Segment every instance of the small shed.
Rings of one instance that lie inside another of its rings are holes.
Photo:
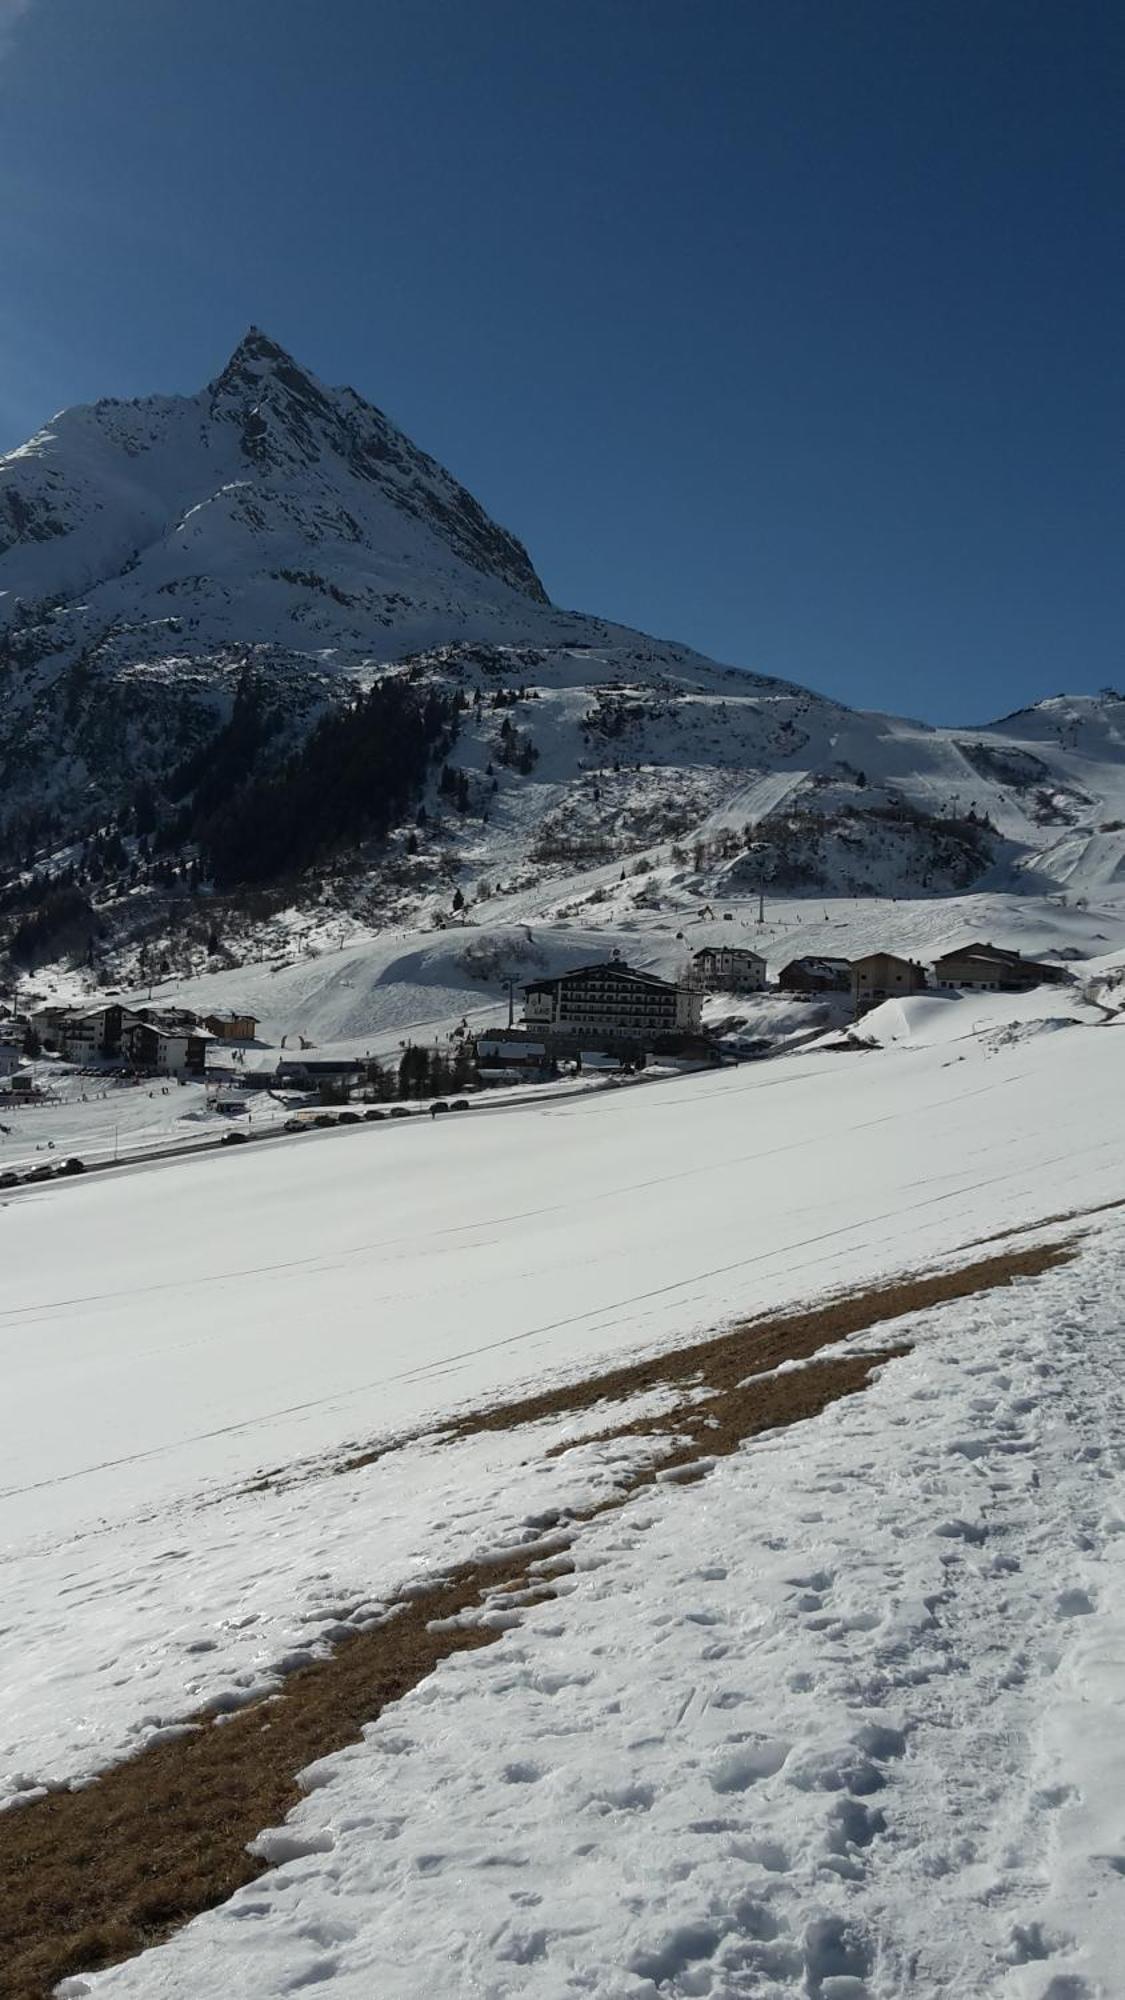
[[[221,1040],[235,1042],[252,1042],[256,1036],[258,1021],[252,1014],[235,1010],[225,1010],[205,1015],[203,1025],[212,1035]]]

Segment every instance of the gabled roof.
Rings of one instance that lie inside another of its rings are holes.
[[[676,983],[664,979],[654,974],[638,971],[618,959],[593,963],[571,968],[561,974],[544,977],[526,984],[523,989],[525,993],[548,990],[568,981],[597,973],[612,973],[630,982],[663,989],[671,988]]]
[[[1014,964],[1024,963],[1019,952],[994,946],[990,943],[971,942],[941,954],[933,963],[940,964],[950,959],[966,959],[979,958],[1001,963]]]

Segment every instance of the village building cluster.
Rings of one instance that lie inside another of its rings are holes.
[[[22,1022],[25,1037],[29,1031],[44,1048],[55,1051],[66,1061],[80,1066],[114,1064],[137,1073],[162,1078],[201,1078],[206,1070],[208,1045],[253,1042],[258,1024],[254,1015],[238,1012],[217,1012],[201,1017],[190,1009],[165,1005],[128,1006],[119,1002],[109,1002],[90,1007],[51,1006],[39,1009]],[[13,1041],[9,1045],[17,1059],[22,1046]],[[13,1060],[9,1074],[17,1067]]]
[[[879,950],[852,960],[814,954],[783,964],[771,989],[764,954],[739,945],[706,946],[696,951],[677,979],[667,979],[629,965],[619,954],[526,983],[522,1021],[472,1037],[462,1025],[462,1055],[483,1083],[556,1072],[558,1064],[602,1060],[628,1067],[662,1055],[716,1060],[721,1050],[702,1023],[707,994],[739,996],[775,992],[811,998],[847,997],[855,1019],[887,1000],[927,992],[1020,992],[1070,978],[1066,968],[987,943],[969,942],[926,963]],[[31,1084],[24,1067],[28,1036],[69,1063],[167,1080],[242,1079],[243,1050],[256,1041],[258,1019],[245,1010],[220,1010],[200,1016],[185,1007],[112,1001],[85,1007],[53,1006],[10,1018],[0,1028],[0,1080],[9,1092]],[[279,1087],[305,1091],[350,1090],[365,1084],[370,1060],[338,1052],[317,1053],[298,1036],[299,1049],[280,1053],[271,1081]]]
[[[757,994],[768,990],[766,958],[750,948],[724,945],[699,949],[679,980],[667,980],[629,966],[618,955],[527,983],[522,1025],[477,1038],[477,1054],[484,1076],[493,1068],[513,1072],[542,1067],[582,1049],[617,1054],[700,1053],[708,1046],[701,1017],[705,994]],[[930,965],[883,950],[852,959],[812,955],[790,961],[777,973],[777,991],[810,997],[849,996],[857,1018],[885,1000],[925,992],[1022,991],[1069,978],[1064,968],[985,943],[970,943],[937,957]]]

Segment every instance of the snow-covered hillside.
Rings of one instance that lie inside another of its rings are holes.
[[[1102,896],[1125,882],[1125,702],[1113,693],[1051,701],[995,724],[952,730],[851,710],[834,701],[549,603],[526,552],[463,488],[351,389],[328,389],[255,329],[200,394],[67,410],[0,467],[0,762],[9,868],[68,874],[91,899],[90,944],[127,977],[129,940],[167,936],[170,900],[198,884],[182,868],[190,801],[239,689],[253,683],[261,727],[250,770],[277,764],[321,716],[388,674],[460,703],[444,791],[436,769],[420,800],[424,817],[354,854],[327,853],[292,892],[305,911],[326,894],[368,927],[425,925],[462,899],[531,898],[538,913],[593,902],[628,870],[647,875],[637,892],[681,908],[750,895],[945,896],[975,889]],[[263,954],[261,929],[241,925],[238,956]],[[91,852],[88,835],[115,828],[111,848]],[[179,962],[197,965],[189,921]],[[172,860],[156,867],[148,842]]]
[[[258,2000],[328,1981],[338,1993],[648,2000],[759,1993],[767,2000],[1113,2000],[1121,1836],[1117,1667],[1125,1641],[1119,1439],[1120,1143],[1125,1030],[1098,1009],[1055,994],[893,1003],[867,1018],[869,1053],[815,1050],[777,1064],[451,1120],[368,1127],[20,1192],[0,1203],[4,1259],[4,1629],[0,1636],[0,1770],[17,1818],[62,1787],[214,1715],[275,1717],[288,1680],[463,1563],[523,1550],[533,1583],[483,1610],[498,1645],[450,1659],[302,1781],[305,1797],[284,1827],[254,1828],[263,1876],[144,1956],[103,1972],[75,1971],[59,1992],[167,2000],[231,1991]],[[907,1345],[865,1392],[689,1468],[700,1480],[630,1484],[674,1453],[679,1425],[659,1387],[508,1427],[455,1429],[481,1401],[666,1350],[749,1317],[1042,1245],[1076,1261],[849,1336],[830,1351],[855,1356]]]

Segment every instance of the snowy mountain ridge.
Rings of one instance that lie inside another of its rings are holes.
[[[686,648],[551,605],[523,544],[493,521],[465,489],[353,389],[328,389],[258,329],[251,329],[217,377],[197,395],[102,403],[66,411],[0,464],[0,776],[8,872],[112,823],[127,833],[139,783],[165,799],[171,772],[206,755],[250,675],[269,711],[267,763],[289,753],[318,718],[390,674],[459,702],[452,791],[433,783],[423,801],[430,831],[392,844],[364,856],[368,918],[387,916],[386,881],[396,873],[393,915],[426,921],[461,893],[541,886],[548,898],[589,900],[625,867],[649,872],[648,897],[739,896],[763,886],[784,894],[951,894],[976,886],[1083,894],[1125,879],[1125,702],[1116,693],[1056,699],[984,727],[955,731],[857,711],[789,683],[713,663]]]
[[[434,569],[454,574],[451,558],[488,582],[545,604],[547,597],[520,542],[490,521],[471,494],[351,389],[327,391],[257,329],[250,329],[218,377],[196,396],[110,401],[66,411],[3,462],[5,489],[0,499],[0,555],[5,563],[0,615],[12,619],[27,601],[108,590],[105,607],[126,614],[169,585],[185,586],[246,569],[249,543],[280,552],[340,542],[346,548],[374,544],[388,573],[421,542]],[[349,487],[356,514],[342,504]],[[396,514],[410,525],[395,535]],[[201,556],[211,568],[192,570]]]

